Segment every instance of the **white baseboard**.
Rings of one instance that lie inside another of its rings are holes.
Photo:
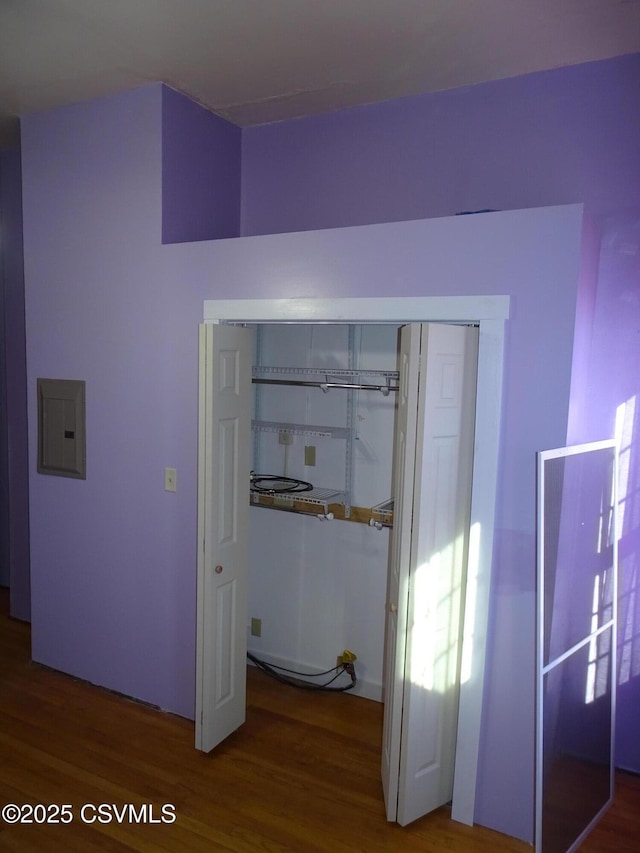
[[[255,648],[248,648],[249,652],[267,663],[283,667],[300,672],[308,673],[312,676],[324,672],[325,668],[302,663],[271,654]],[[344,692],[380,702],[382,701],[382,685],[360,678],[357,660],[355,664],[357,681],[354,688]],[[295,678],[302,680],[308,680],[314,683],[322,683],[332,677],[330,675],[325,679],[310,678],[306,679],[302,676],[296,675]],[[340,686],[348,682],[347,675],[342,675],[333,683]],[[254,666],[253,661],[247,660],[248,665]]]

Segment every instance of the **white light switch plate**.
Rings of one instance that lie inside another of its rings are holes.
[[[164,485],[164,490],[171,492],[176,492],[177,480],[177,473],[175,468],[170,468],[165,468]]]

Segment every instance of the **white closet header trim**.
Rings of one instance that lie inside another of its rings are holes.
[[[410,297],[392,298],[385,297],[330,299],[300,298],[221,300],[204,300],[204,323],[210,323],[347,323],[404,323],[419,320],[450,322],[477,322],[483,320],[506,320],[509,315],[509,296],[503,295],[477,296]]]

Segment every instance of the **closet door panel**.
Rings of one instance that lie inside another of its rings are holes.
[[[478,334],[476,328],[441,324],[424,324],[422,337],[423,367],[421,378],[413,508],[412,549],[410,571],[398,810],[398,823],[406,824],[452,800],[460,683],[460,662],[469,533],[475,409]]]
[[[401,331],[398,404],[394,464],[394,516],[388,586],[382,778],[388,819],[405,825],[438,807],[452,798],[460,677],[460,660],[469,530],[478,345],[477,328],[439,324],[406,325]]]
[[[395,432],[392,494],[394,501],[394,525],[391,532],[390,559],[388,583],[384,679],[384,712],[382,758],[382,779],[387,819],[394,822],[397,817],[403,696],[404,691],[409,585],[411,558],[414,476],[419,464],[416,455],[416,441],[419,410],[419,391],[421,327],[418,323],[402,327],[400,335],[398,403]]]
[[[210,751],[244,722],[246,710],[246,640],[248,557],[248,510],[247,493],[249,481],[250,433],[251,339],[250,330],[232,326],[203,325],[200,335],[199,444],[199,527],[197,617],[196,730],[196,747],[204,751]]]

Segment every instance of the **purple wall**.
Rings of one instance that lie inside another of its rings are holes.
[[[581,267],[579,273],[580,282],[575,317],[569,420],[566,440],[568,445],[577,444],[599,438],[612,438],[614,433],[604,430],[601,424],[593,422],[591,414],[593,403],[591,392],[591,371],[592,349],[597,295],[600,248],[600,230],[593,222],[586,214],[583,224]]]
[[[625,214],[608,217],[603,224],[602,252],[594,328],[591,368],[591,396],[601,404],[592,408],[592,420],[600,423],[602,431],[613,435],[616,413],[620,416],[620,519],[619,565],[618,700],[616,742],[616,762],[620,766],[640,773],[640,738],[638,709],[640,705],[640,376],[637,368],[640,363],[640,209],[635,215]]]
[[[240,211],[241,133],[240,129],[199,106],[184,96],[167,87],[162,89],[162,243],[206,240],[239,236]]]
[[[9,559],[10,603],[11,616],[29,621],[30,613],[29,535],[28,502],[28,463],[26,385],[26,369],[22,211],[20,150],[0,151],[0,220],[2,227],[2,244],[1,277],[4,320],[3,337],[5,368],[5,434],[7,453],[5,472],[8,502],[8,546],[5,551]]]
[[[258,234],[447,215],[466,210],[523,208],[583,201],[599,228],[618,212],[627,229],[627,245],[620,236],[618,267],[626,261],[625,272],[602,271],[596,291],[597,230],[587,225],[581,290],[577,309],[568,442],[612,438],[616,409],[627,399],[637,400],[627,451],[627,505],[621,549],[621,632],[628,632],[623,653],[633,658],[622,675],[618,719],[618,762],[640,771],[637,705],[640,695],[640,613],[637,603],[638,548],[637,497],[640,487],[639,383],[637,374],[640,316],[637,238],[628,245],[628,231],[640,217],[640,54],[349,110],[332,114],[246,129],[243,133],[243,234]],[[520,772],[501,747],[503,735],[516,743],[524,727],[533,726],[533,708],[529,703],[519,718],[501,719],[502,732],[491,709],[504,703],[509,683],[533,684],[533,659],[514,656],[506,639],[532,623],[533,614],[526,602],[533,583],[533,504],[523,514],[508,519],[496,538],[494,614],[502,623],[491,651],[483,744],[483,777],[478,787],[478,819],[482,822],[500,809],[501,787],[483,783],[490,778],[513,779],[517,791]],[[539,335],[527,358],[541,358],[548,339],[545,328],[548,318],[530,315],[530,321],[539,323]],[[546,438],[543,424],[520,424],[524,435],[536,433],[540,450],[554,446]],[[504,831],[523,834],[523,824],[515,807],[513,820],[501,824]],[[531,385],[514,389],[510,404],[520,410]],[[513,600],[507,608],[502,592],[521,593],[522,612]],[[516,493],[506,494],[506,505],[522,505]],[[544,420],[544,405],[537,414]]]
[[[196,500],[196,439],[197,341],[194,327],[201,312],[201,296],[192,299],[187,283],[180,278],[168,280],[161,260],[162,128],[162,86],[154,85],[114,97],[26,116],[22,123],[23,181],[29,418],[32,591],[32,644],[34,660],[188,716],[193,715]],[[83,481],[41,475],[35,472],[36,377],[85,379],[87,420],[87,479]],[[178,493],[163,491],[164,466],[178,468]]]
[[[197,328],[204,298],[254,296],[352,296],[506,292],[512,295],[505,390],[504,463],[500,481],[499,531],[519,530],[525,542],[523,565],[505,565],[498,579],[493,617],[494,647],[510,649],[509,666],[490,675],[489,700],[493,712],[485,724],[483,753],[504,755],[505,737],[519,758],[504,778],[485,757],[480,820],[526,838],[531,824],[532,702],[530,697],[533,618],[533,455],[536,441],[559,443],[566,431],[582,217],[580,207],[492,214],[381,226],[161,246],[161,87],[148,87],[127,94],[26,117],[23,123],[25,254],[31,448],[35,450],[35,379],[39,376],[78,378],[87,381],[87,481],[31,474],[33,654],[38,661],[189,716],[193,716],[196,531]],[[178,493],[163,492],[163,467],[178,468]],[[538,345],[541,326],[551,338],[543,351]],[[516,791],[518,799],[505,810],[505,797]],[[513,615],[519,606],[521,619],[514,626]]]
[[[538,448],[562,446],[567,432],[574,333],[584,234],[582,208],[578,205],[275,235],[165,247],[168,266],[191,270],[185,280],[210,279],[210,298],[347,297],[507,294],[512,298],[506,340],[500,460],[494,548],[495,553],[479,775],[476,804],[476,821],[530,841],[533,833],[533,799],[535,652],[535,455]]]
[[[449,215],[462,211],[484,209],[515,209],[583,201],[594,215],[640,205],[640,54],[438,93],[348,109],[332,114],[244,129],[243,138],[242,234],[250,235]]]

